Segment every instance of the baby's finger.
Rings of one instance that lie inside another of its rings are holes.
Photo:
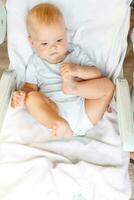
[[[13,93],[12,96],[13,100],[15,98],[20,98],[20,94],[17,92],[18,93]]]
[[[16,106],[20,106],[24,104],[25,103],[21,100],[19,99],[21,98],[15,97],[11,99],[13,100],[12,101],[15,105]]]
[[[20,91],[19,93],[21,96],[25,96],[25,92],[24,91]]]
[[[21,99],[20,98],[20,96],[13,96],[12,99],[14,101]]]
[[[20,100],[17,99],[13,101],[15,106],[20,106],[21,105]]]
[[[65,72],[69,72],[69,69],[67,67],[63,67],[60,72],[62,74],[67,73]]]
[[[15,97],[12,101],[15,106],[15,107],[20,106],[24,104],[24,101],[21,100],[19,96],[19,98],[17,97]]]
[[[15,108],[18,106],[17,102],[16,101],[12,101],[11,104],[12,107]]]
[[[69,67],[69,64],[67,63],[63,63],[62,65],[61,63],[60,70],[64,70],[62,69],[67,68]]]
[[[19,94],[19,91],[15,91],[14,90],[13,95],[15,95]]]
[[[24,103],[26,95],[24,91],[20,91],[19,99],[21,103]]]
[[[24,103],[25,99],[25,96],[20,96],[20,99],[19,97],[20,102]]]

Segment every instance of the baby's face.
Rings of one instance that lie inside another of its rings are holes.
[[[67,43],[67,35],[65,26],[63,21],[46,26],[42,27],[41,27],[35,32],[32,34],[31,35],[31,43],[36,52],[41,58],[46,60],[50,63],[57,63],[62,61],[65,57],[67,53],[68,48]]]

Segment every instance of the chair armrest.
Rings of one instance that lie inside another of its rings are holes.
[[[16,81],[16,75],[15,71],[11,70],[5,70],[2,75],[0,82],[0,129],[1,129],[6,113],[10,99],[12,91],[15,89]]]
[[[117,109],[118,115],[119,129],[121,136],[123,145],[123,149],[130,152],[134,151],[134,125],[133,118],[132,107],[130,94],[129,87],[127,80],[122,78],[117,78],[116,81],[116,95]]]

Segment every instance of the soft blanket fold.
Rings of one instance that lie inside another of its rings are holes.
[[[62,140],[58,139],[52,140],[50,133],[47,133],[45,128],[33,119],[31,115],[23,108],[13,109],[9,107],[0,138],[0,200],[7,200],[23,199],[42,200],[92,200],[128,200],[130,197],[130,182],[128,174],[128,168],[129,158],[128,154],[122,151],[120,137],[118,131],[116,111],[113,108],[111,113],[106,113],[100,123],[95,127],[89,131],[85,137],[74,137],[71,139],[66,139]]]

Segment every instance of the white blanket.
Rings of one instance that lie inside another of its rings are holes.
[[[116,111],[112,108],[112,113],[106,113],[100,123],[96,127],[89,131],[85,137],[75,137],[70,140],[51,139],[51,133],[47,133],[45,128],[33,119],[31,115],[23,108],[13,109],[9,107],[9,109],[4,123],[2,132],[0,136],[0,200],[38,200],[100,200],[129,200],[130,196],[130,183],[128,173],[128,169],[129,157],[127,153],[122,152],[121,143],[118,131]]]

